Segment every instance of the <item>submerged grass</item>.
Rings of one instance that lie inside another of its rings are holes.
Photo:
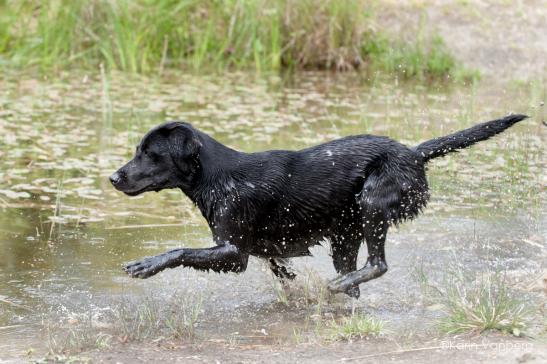
[[[405,76],[432,77],[463,76],[461,69],[438,36],[428,43],[421,38],[413,44],[406,44],[390,39],[375,28],[373,14],[374,2],[370,0],[350,0],[346,1],[326,0],[224,0],[220,1],[126,0],[113,1],[103,0],[44,0],[39,2],[33,1],[0,1],[0,66],[19,67],[36,66],[45,71],[59,70],[72,66],[95,67],[102,63],[108,68],[137,73],[163,72],[166,67],[182,67],[194,69],[254,68],[259,71],[286,68],[350,69],[364,67],[368,69],[382,69],[399,73]]]
[[[58,181],[54,210],[53,215],[50,219],[51,220],[51,224],[50,228],[48,241],[51,242],[58,239],[61,235],[61,226],[58,222],[62,214],[62,203],[63,187],[64,175],[63,178]]]

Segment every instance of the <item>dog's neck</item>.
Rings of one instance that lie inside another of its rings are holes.
[[[181,187],[182,191],[198,206],[205,218],[209,221],[213,218],[215,205],[217,200],[216,196],[227,196],[230,190],[234,188],[237,177],[238,166],[246,159],[247,154],[230,148],[222,144],[204,133],[199,134],[202,145],[199,155],[197,159],[199,171],[194,182],[191,186]]]

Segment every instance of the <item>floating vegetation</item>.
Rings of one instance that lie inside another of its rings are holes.
[[[323,77],[311,73],[294,79],[300,86],[294,87],[275,76],[250,80],[247,75],[237,73],[219,78],[182,75],[174,83],[169,77],[145,80],[114,74],[110,77],[101,75],[76,74],[60,80],[44,82],[32,79],[18,81],[6,79],[0,83],[5,93],[0,99],[1,164],[0,179],[0,195],[2,205],[18,206],[49,205],[57,200],[58,181],[64,177],[62,196],[64,213],[56,217],[57,221],[78,221],[82,223],[103,221],[108,214],[119,213],[106,211],[101,203],[107,195],[112,202],[126,204],[128,200],[111,190],[105,177],[128,158],[141,135],[153,125],[168,119],[185,119],[224,142],[248,151],[270,148],[299,148],[345,135],[367,132],[388,135],[409,145],[473,124],[478,118],[459,117],[461,102],[474,102],[465,88],[452,94],[423,89],[409,84],[405,93],[393,89],[388,80],[377,80],[369,84],[349,76]],[[540,212],[541,136],[534,132],[534,119],[489,143],[484,143],[466,153],[466,158],[451,157],[432,163],[430,177],[435,197],[430,205],[435,209],[440,202],[446,209],[470,205],[468,190],[478,191],[472,198],[489,212],[493,208],[529,208]],[[500,105],[481,106],[481,117],[499,116]],[[200,217],[184,199],[181,211],[185,219]],[[180,198],[172,199],[173,193],[167,190],[159,195],[161,200],[179,204]],[[431,111],[425,116],[421,111],[425,106]],[[168,217],[166,223],[172,223],[173,217]],[[142,196],[147,201],[157,200]]]

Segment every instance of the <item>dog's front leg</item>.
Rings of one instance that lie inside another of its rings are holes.
[[[139,261],[131,263],[124,267],[124,271],[132,277],[139,278],[147,278],[167,268],[174,268],[180,266],[191,267],[200,270],[212,270],[216,272],[243,272],[246,268],[248,260],[248,254],[241,252],[236,246],[226,243],[225,244],[203,249],[189,249],[185,248],[175,249],[159,255],[145,258]]]

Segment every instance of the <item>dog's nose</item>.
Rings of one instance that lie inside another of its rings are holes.
[[[121,176],[118,172],[114,172],[109,178],[109,179],[114,186],[115,186],[121,182]]]

